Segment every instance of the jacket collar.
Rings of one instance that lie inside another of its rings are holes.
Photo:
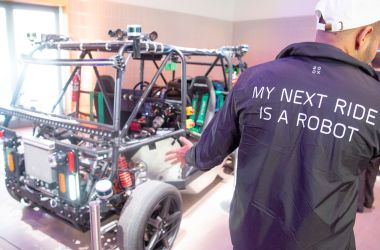
[[[306,42],[300,43],[290,45],[281,51],[279,55],[275,58],[277,59],[289,57],[294,56],[304,56],[309,57],[322,58],[339,61],[344,63],[349,64],[360,69],[365,73],[379,81],[379,77],[375,71],[371,66],[360,61],[352,57],[345,53],[341,50],[333,46],[327,44],[312,42]]]

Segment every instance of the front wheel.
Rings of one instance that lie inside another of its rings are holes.
[[[20,201],[21,199],[20,195],[16,192],[16,188],[12,185],[11,184],[10,185],[11,181],[16,181],[12,179],[12,180],[7,179],[5,182],[6,188],[10,196],[17,201]]]
[[[158,181],[148,181],[136,187],[132,194],[128,199],[123,208],[118,224],[117,236],[119,245],[122,249],[129,250],[142,250],[171,249],[179,229],[182,216],[182,202],[180,194],[174,186]]]

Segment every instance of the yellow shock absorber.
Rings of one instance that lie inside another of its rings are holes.
[[[11,151],[7,153],[9,154],[7,156],[8,162],[8,167],[10,171],[11,172],[13,173],[15,169],[14,164],[13,155]]]
[[[58,185],[59,183],[59,189],[61,193],[66,193],[66,188],[65,177],[64,173],[59,173],[58,177],[59,175]]]

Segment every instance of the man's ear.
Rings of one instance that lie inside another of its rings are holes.
[[[356,36],[356,38],[355,49],[358,50],[363,47],[367,39],[369,39],[370,34],[373,32],[374,28],[371,26],[366,26],[359,30],[359,31]]]

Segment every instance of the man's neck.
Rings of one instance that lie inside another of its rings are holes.
[[[329,32],[318,31],[316,35],[315,42],[327,44],[335,47],[341,50],[345,53],[359,60],[361,60],[355,51],[355,50],[352,43],[350,43],[350,34],[344,34],[336,32],[335,33]]]

